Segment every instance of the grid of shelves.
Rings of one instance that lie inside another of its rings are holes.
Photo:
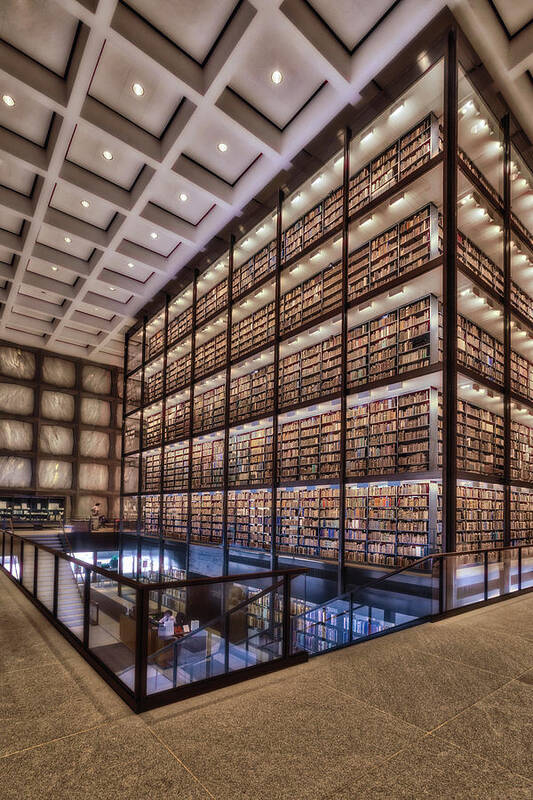
[[[192,447],[192,487],[195,489],[209,489],[222,487],[223,481],[224,439],[207,439],[205,440],[194,440]]]
[[[159,492],[161,483],[161,472],[162,458],[160,452],[145,454],[142,460],[142,492]]]
[[[190,403],[188,400],[172,405],[167,405],[166,409],[165,428],[165,440],[167,443],[174,442],[187,437],[190,431]]]
[[[457,541],[456,550],[465,551],[490,548],[503,545],[504,492],[503,487],[495,485],[483,486],[473,485],[460,482],[457,487]],[[481,560],[481,556],[469,556],[465,563]]]
[[[533,323],[533,304],[531,299],[527,293],[522,290],[520,286],[513,281],[511,283],[511,302],[520,313]]]
[[[243,264],[239,266],[235,266],[233,276],[233,293],[234,297],[238,297],[255,285],[261,281],[268,275],[275,272],[276,266],[276,241],[272,241]]]
[[[272,302],[257,311],[232,325],[231,336],[231,356],[233,360],[244,357],[248,353],[258,348],[258,346],[265,346],[273,341],[275,330],[275,313],[274,302]]]
[[[174,318],[169,321],[168,330],[168,336],[167,347],[171,346],[191,332],[193,319],[192,307],[189,307]]]
[[[525,358],[512,350],[511,355],[511,387],[513,391],[528,399],[533,400],[533,364]]]
[[[468,472],[485,474],[502,475],[504,462],[504,431],[503,418],[499,415],[458,398],[457,407],[457,463],[458,469]]]
[[[198,380],[207,375],[224,366],[226,361],[227,340],[226,333],[222,332],[196,348],[195,359],[195,378]]]
[[[457,237],[457,259],[480,278],[485,283],[500,294],[503,294],[503,272],[498,266],[463,233],[458,230]]]
[[[341,224],[342,218],[343,190],[341,185],[335,189],[325,198],[308,211],[305,215],[297,220],[282,233],[282,261],[286,261],[306,248],[330,230]]]
[[[274,373],[274,364],[269,364],[245,375],[232,380],[230,386],[230,424],[232,424],[272,411],[273,405]]]
[[[158,371],[145,378],[144,387],[144,397],[145,403],[151,403],[157,401],[163,396],[164,384],[164,376],[162,371]],[[140,403],[140,397],[139,399],[139,405]]]
[[[191,377],[191,355],[190,353],[170,362],[167,367],[167,381],[166,388],[167,394],[179,391],[184,388],[190,383]]]
[[[229,472],[228,479],[230,486],[246,486],[263,485],[272,482],[272,425],[255,431],[254,430],[241,433],[234,432],[230,433],[228,455],[229,462],[228,467]]]
[[[511,478],[515,480],[519,480],[529,482],[533,482],[533,429],[526,425],[511,420],[511,452],[510,456]]]
[[[511,529],[511,544],[516,545],[533,541],[533,490],[511,486],[510,493]]]
[[[502,343],[479,326],[459,314],[457,320],[457,359],[459,363],[474,370],[501,385],[504,383],[504,349]]]
[[[309,480],[338,478],[340,468],[340,436],[341,416],[340,411],[333,411],[280,424],[279,431],[278,479],[283,482],[298,480]]]
[[[334,486],[323,486],[307,488],[278,488],[278,501],[276,535],[276,545],[278,552],[296,554],[323,559],[336,559],[338,555],[339,525],[339,488]]]
[[[222,540],[223,514],[223,492],[193,492],[191,499],[191,532],[190,541],[199,543],[220,544]]]
[[[161,329],[156,332],[146,339],[146,360],[150,360],[158,355],[163,351],[165,340],[165,331]]]
[[[163,519],[162,536],[181,541],[187,541],[188,515],[188,494],[182,493],[180,494],[169,494],[164,496],[163,503]]]
[[[351,485],[346,488],[345,562],[364,563],[398,567],[404,566],[433,552],[440,548],[441,512],[441,483],[436,481],[360,485]]]
[[[365,293],[385,284],[395,278],[414,270],[442,254],[442,230],[437,208],[431,203],[421,209],[372,239],[348,255],[348,302],[355,302]]]
[[[233,546],[270,551],[271,545],[271,489],[252,489],[250,490],[232,490],[228,492],[228,543]]]
[[[348,477],[368,475],[384,475],[407,472],[419,472],[438,469],[440,460],[439,447],[432,450],[431,443],[439,441],[441,424],[439,410],[440,398],[437,389],[428,389],[349,407],[347,413],[346,472]]]
[[[156,495],[149,495],[141,497],[140,511],[142,528],[148,535],[159,536],[160,516],[160,494]]]
[[[189,442],[183,442],[177,445],[167,447],[165,451],[164,464],[163,489],[165,492],[170,491],[184,491],[188,489],[189,466]]]
[[[306,323],[335,311],[341,302],[342,296],[341,262],[337,261],[307,280],[286,292],[281,296],[280,315],[280,329],[282,334],[299,327]]]
[[[198,433],[223,427],[224,423],[225,405],[225,384],[207,391],[194,397],[193,416],[193,432]]]
[[[196,305],[196,324],[198,325],[226,307],[228,300],[228,282],[225,278],[220,283],[208,290],[206,294],[199,298]]]
[[[342,351],[340,335],[334,335],[323,341],[280,359],[279,366],[279,405],[283,408],[309,401],[317,397],[322,397],[338,393],[341,388],[341,369]]]
[[[148,416],[143,417],[143,427],[142,448],[149,448],[157,446],[161,444],[162,430],[162,411],[158,411]]]

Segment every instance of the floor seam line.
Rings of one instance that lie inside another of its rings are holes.
[[[20,749],[11,753],[0,755],[0,760],[5,759],[40,748],[49,744],[69,739],[100,728],[112,723],[111,719],[106,721],[82,730],[51,739],[25,748]]]
[[[169,746],[153,729],[149,723],[145,722],[144,724],[156,739],[169,753],[191,776],[204,790],[212,800],[216,800],[215,796],[210,791],[192,771],[176,754]]]
[[[473,665],[463,661],[451,658],[446,656],[436,655],[427,650],[424,650],[419,647],[413,646],[412,649],[418,652],[423,653],[454,664],[457,664],[488,673],[497,677],[500,676],[504,677],[508,679],[512,676],[502,672],[495,672],[492,670],[478,666]],[[533,662],[526,670],[526,672],[533,668]]]

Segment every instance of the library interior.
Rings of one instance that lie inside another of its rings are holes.
[[[291,798],[532,798],[533,596],[533,3],[492,0],[357,2],[255,0],[151,3],[147,0],[6,0],[0,26],[0,627],[7,725],[0,737],[0,794],[12,798],[39,794],[36,776],[45,775],[45,798],[84,797]],[[331,763],[315,769],[331,744]]]

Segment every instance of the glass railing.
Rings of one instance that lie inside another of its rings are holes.
[[[355,587],[347,593],[294,617],[291,623],[293,645],[304,649],[313,655],[344,647],[351,644],[445,614],[492,601],[533,587],[533,545],[521,545],[468,552],[433,554],[360,587]]]
[[[282,570],[193,580],[162,579],[154,584],[152,574],[143,574],[138,578],[86,562],[74,556],[2,529],[0,566],[115,690],[137,711],[176,701],[195,692],[201,692],[306,659],[307,655],[291,638],[291,585],[294,578],[305,573],[303,569]]]

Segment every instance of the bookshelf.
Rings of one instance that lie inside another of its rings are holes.
[[[465,472],[498,475],[503,475],[504,455],[504,433],[503,418],[499,415],[459,398],[457,406],[457,468]]]
[[[446,546],[442,526],[443,436],[457,428],[457,458],[449,474],[457,484],[457,542],[464,550],[510,540],[503,532],[504,476],[518,484],[511,489],[511,512],[524,531],[530,520],[529,496],[520,494],[533,482],[532,431],[519,416],[508,426],[509,451],[506,456],[504,417],[490,409],[494,390],[506,401],[513,395],[533,402],[533,363],[526,358],[526,341],[514,340],[509,374],[500,322],[489,316],[494,303],[513,316],[513,338],[533,322],[533,304],[527,292],[527,276],[513,270],[507,304],[503,267],[485,225],[461,199],[465,184],[474,183],[476,205],[492,204],[501,218],[501,198],[465,151],[459,151],[459,226],[456,251],[459,298],[467,281],[471,292],[486,303],[467,313],[472,298],[459,301],[454,349],[457,370],[475,385],[460,394],[453,420],[444,420],[445,362],[446,255],[443,245],[443,138],[441,110],[418,119],[412,115],[402,129],[399,117],[363,148],[359,130],[345,149],[351,161],[344,173],[339,152],[299,186],[288,180],[276,208],[250,227],[222,258],[219,251],[195,262],[193,282],[169,303],[166,342],[161,328],[136,329],[127,361],[124,449],[128,455],[142,449],[141,516],[148,529],[179,540],[253,550],[276,555],[337,563],[341,581],[343,565],[396,569]],[[372,214],[373,234],[366,242],[363,225]],[[527,237],[514,221],[512,232],[524,246]]]
[[[50,526],[59,527],[64,520],[65,510],[65,497],[38,498],[29,496],[21,496],[17,497],[0,497],[0,519],[11,520],[14,527],[21,527],[38,528]]]
[[[512,545],[530,542],[533,535],[533,490],[514,486],[511,486],[510,492],[511,498],[510,506],[511,510],[511,523],[512,539],[511,543]]]
[[[256,549],[270,552],[271,544],[271,489],[248,489],[246,490],[232,490],[228,492],[228,542],[230,546]]]

